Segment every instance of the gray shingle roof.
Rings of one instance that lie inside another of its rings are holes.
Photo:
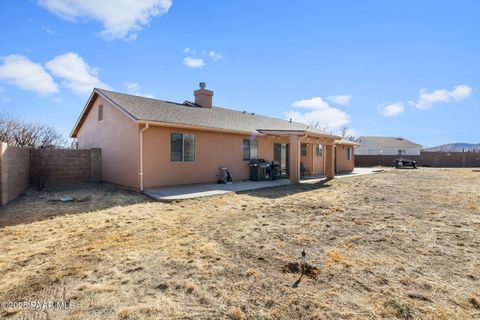
[[[406,139],[398,137],[392,137],[372,136],[362,136],[357,139],[358,142],[362,139],[365,141],[369,141],[377,143],[385,147],[404,148],[412,148],[419,147],[421,148],[422,146]]]
[[[94,89],[98,92],[110,100],[129,114],[136,120],[155,121],[167,123],[188,125],[211,128],[235,131],[250,132],[254,133],[257,129],[276,130],[306,130],[321,134],[328,135],[321,131],[310,128],[305,124],[249,113],[242,112],[215,106],[211,109],[199,107],[191,103],[177,103],[126,94],[100,89]]]

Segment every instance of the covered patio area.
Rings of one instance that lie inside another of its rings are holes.
[[[280,130],[258,129],[256,130],[264,135],[278,137],[284,137],[288,138],[289,144],[289,178],[291,183],[296,183],[300,182],[302,174],[313,175],[322,175],[329,179],[335,178],[335,141],[342,137],[326,134],[317,130]],[[320,164],[316,158],[317,155],[321,157]],[[322,168],[315,168],[317,166]]]

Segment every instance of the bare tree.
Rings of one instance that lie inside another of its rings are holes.
[[[349,134],[350,128],[344,125],[340,129],[340,135],[343,139],[353,141],[357,138],[354,136]]]
[[[0,141],[5,142],[11,145],[22,147],[47,148],[49,149],[56,148],[63,148],[67,147],[67,140],[58,132],[54,128],[49,126],[31,122],[27,122],[19,120],[6,116],[0,116]]]
[[[312,121],[308,123],[308,126],[311,128],[317,129],[317,130],[326,132],[327,128],[327,127],[323,126],[325,127],[320,127],[320,123],[318,122],[319,121],[315,122]]]

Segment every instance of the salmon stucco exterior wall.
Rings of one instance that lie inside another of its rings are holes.
[[[98,96],[93,103],[92,107],[78,133],[77,136],[78,147],[82,149],[97,148],[101,148],[102,158],[102,165],[101,169],[103,181],[138,189],[139,185],[139,125],[120,110],[102,97]],[[103,105],[103,119],[99,121],[99,107]]]
[[[144,132],[144,188],[195,183],[213,182],[217,180],[220,165],[228,168],[235,180],[248,179],[248,161],[242,161],[243,154],[242,149],[243,138],[248,138],[248,136],[230,134],[221,134],[214,132],[152,126]],[[171,161],[171,133],[193,134],[195,138],[195,157],[194,161],[183,162]]]
[[[323,145],[321,155],[316,155],[316,143],[306,143],[307,151],[306,155],[301,157],[301,162],[303,163],[305,170],[305,175],[319,175],[324,174],[324,149]]]
[[[344,145],[337,145],[336,148],[336,169],[338,173],[352,172],[354,168],[354,155],[353,148],[352,146]],[[349,161],[348,156],[348,149],[351,149],[351,158]]]
[[[248,180],[250,176],[249,160],[243,160],[243,140],[253,138],[248,135],[237,134],[164,127],[150,126],[144,133],[144,188],[175,185],[217,182],[220,166],[227,167],[235,181]],[[171,133],[193,134],[195,138],[195,160],[186,162],[171,161]],[[288,139],[275,138],[270,136],[258,136],[258,158],[262,158],[272,162],[274,152],[274,143],[287,143]]]

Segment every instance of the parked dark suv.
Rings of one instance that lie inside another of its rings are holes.
[[[413,160],[403,159],[396,159],[395,162],[395,166],[398,170],[398,168],[403,168],[410,167],[416,169],[417,167],[417,162]]]

